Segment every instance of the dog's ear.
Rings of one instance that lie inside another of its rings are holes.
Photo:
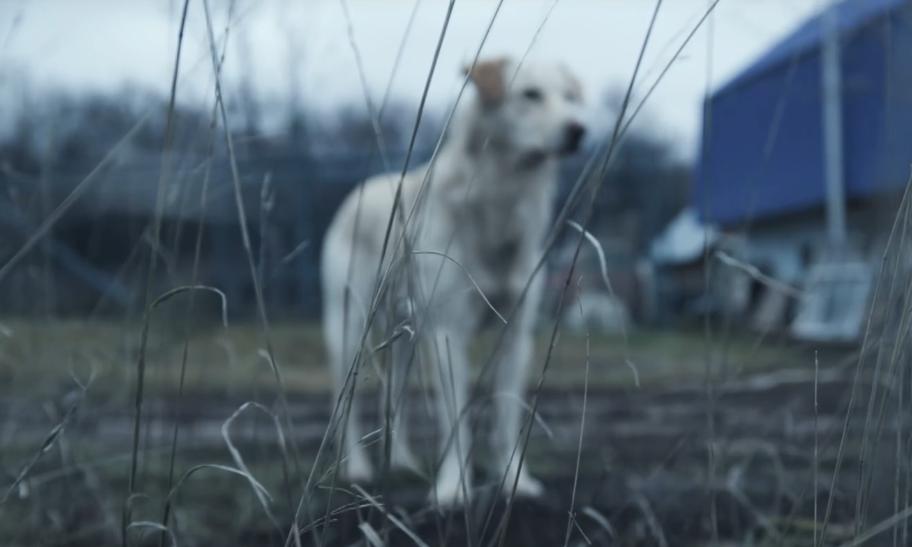
[[[494,105],[502,101],[506,93],[506,81],[505,70],[508,64],[508,58],[502,57],[475,63],[474,67],[470,65],[463,68],[464,72],[474,83],[483,104],[487,106]]]

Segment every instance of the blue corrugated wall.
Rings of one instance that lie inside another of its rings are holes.
[[[816,20],[809,21],[717,92],[704,104],[704,123],[692,201],[702,220],[725,225],[738,224],[782,214],[798,212],[819,206],[824,202],[825,186],[822,150],[821,107],[820,25]],[[846,193],[849,198],[859,198],[903,188],[908,180],[912,149],[912,4],[902,0],[849,0],[839,6],[842,53],[843,144]]]

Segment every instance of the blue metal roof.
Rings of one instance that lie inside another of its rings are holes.
[[[822,132],[820,47],[822,28],[819,16],[806,22],[717,91],[706,101],[701,150],[696,171],[693,204],[703,220],[725,225],[736,224],[773,215],[802,211],[822,204],[825,194]],[[906,0],[846,0],[837,6],[841,47],[844,171],[847,198],[868,197],[882,191],[903,187],[908,180],[912,151],[912,2]]]

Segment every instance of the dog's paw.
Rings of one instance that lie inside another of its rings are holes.
[[[417,459],[411,451],[411,450],[404,446],[394,446],[392,450],[390,462],[392,467],[397,469],[404,470],[420,475],[423,473]]]
[[[366,455],[363,451],[358,450],[351,453],[341,462],[341,474],[345,480],[355,483],[368,483],[372,481],[373,477],[373,469]]]
[[[430,496],[430,501],[444,508],[454,507],[462,504],[466,501],[465,496],[469,491],[470,484],[467,479],[461,480],[457,473],[449,473],[439,477]]]
[[[517,482],[516,480],[515,496],[522,498],[536,498],[541,497],[544,493],[544,485],[537,479],[532,476],[523,469],[520,474]],[[507,481],[503,484],[504,494],[508,496],[513,492],[513,475],[511,474]]]

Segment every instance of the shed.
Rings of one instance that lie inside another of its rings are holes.
[[[726,227],[736,227],[781,216],[798,214],[823,207],[826,193],[821,104],[821,45],[824,28],[821,16],[812,17],[707,98],[704,104],[704,122],[692,201],[702,221]],[[850,203],[902,190],[908,180],[912,158],[912,2],[905,0],[845,0],[836,5],[840,48],[844,181],[846,198]]]

